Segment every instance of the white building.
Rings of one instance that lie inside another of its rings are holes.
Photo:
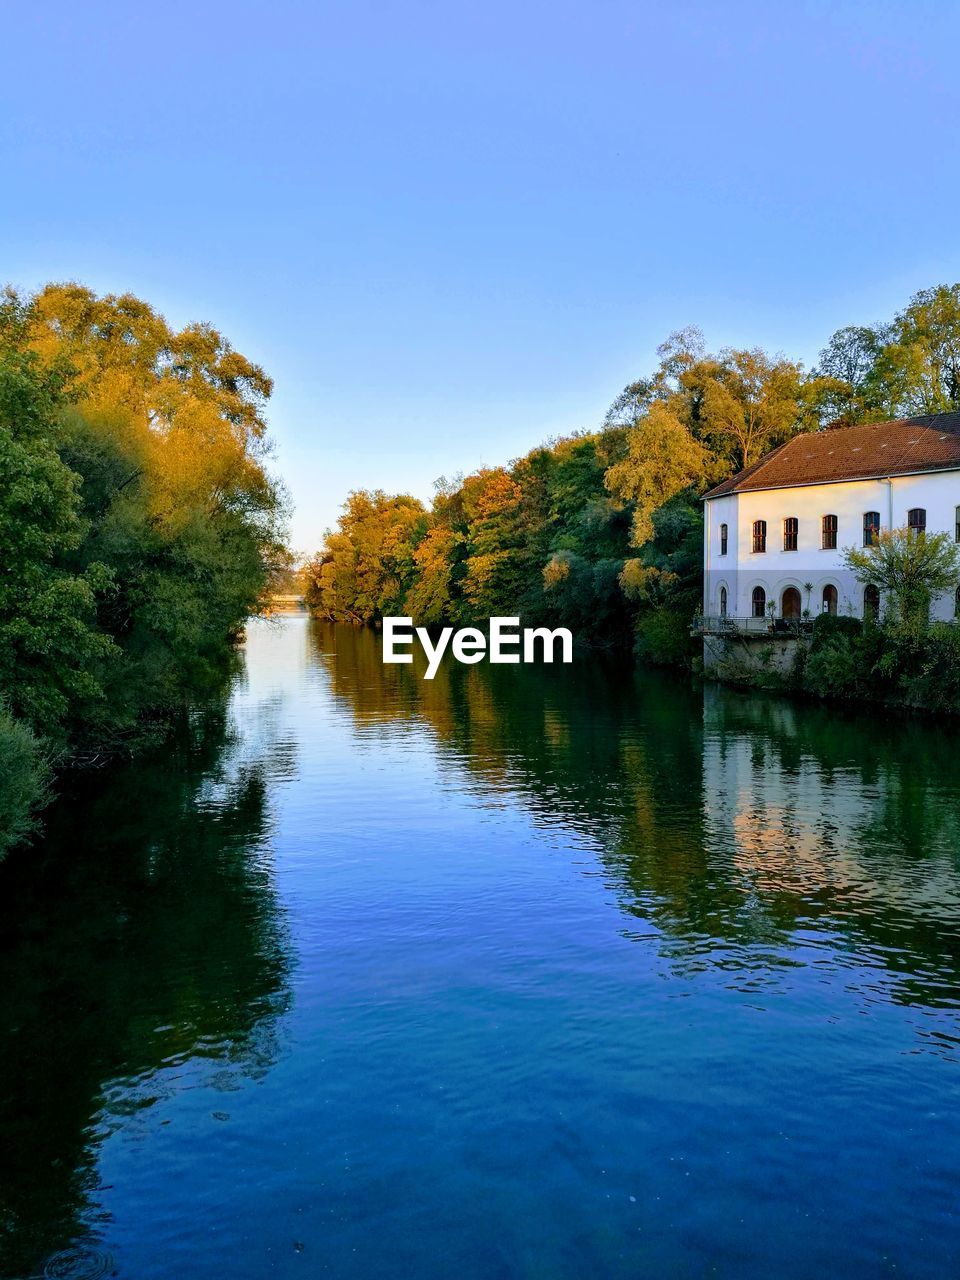
[[[946,531],[960,543],[960,412],[829,430],[798,436],[705,495],[704,602],[705,630],[767,631],[779,623],[826,611],[862,617],[865,609],[879,604],[875,589],[863,587],[841,563],[844,547],[868,545],[874,530],[913,527],[931,532]],[[952,595],[932,602],[931,617],[945,619],[956,617],[959,601]]]

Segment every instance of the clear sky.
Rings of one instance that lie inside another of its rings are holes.
[[[156,304],[173,324],[209,319],[277,380],[271,415],[277,466],[295,498],[294,545],[314,549],[350,488],[377,487],[429,497],[435,477],[510,459],[550,436],[596,425],[619,388],[655,363],[655,347],[674,328],[697,322],[712,346],[760,344],[810,362],[835,327],[887,317],[921,286],[960,279],[960,6],[955,0],[625,3],[620,0],[484,0],[478,3],[175,0],[154,5],[50,0],[4,7],[0,98],[0,277],[30,289],[49,279],[77,279],[100,291],[134,291]]]

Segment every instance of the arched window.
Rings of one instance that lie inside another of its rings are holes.
[[[766,602],[766,595],[763,587],[758,586],[753,589],[752,596],[752,614],[754,618],[761,618],[765,616]]]
[[[798,547],[798,519],[795,517],[790,517],[783,520],[783,547],[784,551],[796,551]]]
[[[728,546],[728,526],[725,522],[720,525],[720,555],[727,556]]]
[[[865,618],[869,616],[875,619],[879,618],[880,604],[880,592],[876,585],[872,584],[868,584],[864,589],[863,600],[863,614]]]
[[[874,545],[880,530],[880,517],[878,512],[866,512],[863,518],[863,546],[870,546]],[[960,535],[957,540],[960,541]]]
[[[796,587],[791,586],[784,590],[781,601],[781,616],[785,619],[797,619],[801,618],[802,604],[800,592]]]
[[[832,584],[828,584],[823,588],[822,599],[822,612],[826,614],[836,615],[838,610],[838,595],[837,588]]]
[[[727,589],[725,586],[721,586],[719,594],[719,612],[721,617],[727,617]]]
[[[925,532],[927,520],[927,516],[926,509],[920,508],[913,508],[908,511],[908,528],[915,536]]]
[[[827,514],[822,517],[822,549],[837,549],[838,517],[834,514]]]
[[[753,552],[758,554],[766,551],[767,523],[763,520],[758,520],[753,523]]]

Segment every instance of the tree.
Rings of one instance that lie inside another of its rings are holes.
[[[57,359],[70,365],[75,394],[95,407],[124,408],[145,415],[152,425],[168,424],[185,405],[205,402],[213,406],[217,415],[231,426],[247,446],[263,440],[266,431],[265,408],[274,385],[262,368],[241,354],[210,324],[193,324],[175,332],[149,304],[131,294],[96,296],[92,291],[76,283],[48,284],[30,302],[25,313],[27,342],[48,363]]]
[[[960,410],[960,284],[938,286],[918,292],[892,322],[871,326],[849,326],[837,331],[820,354],[816,374],[826,380],[823,401],[824,417],[852,423]]]
[[[508,612],[515,607],[523,590],[523,533],[521,515],[522,490],[505,468],[486,469],[469,478],[463,483],[464,509],[466,520],[466,561],[462,590],[468,609],[467,617],[482,618]]]
[[[801,365],[781,356],[773,357],[758,348],[747,350],[729,349],[693,364],[681,377],[681,383],[690,403],[691,430],[731,469],[747,468],[770,450],[802,431],[813,429],[817,424],[812,408],[814,388],[804,376]]]
[[[641,378],[627,385],[610,407],[605,418],[605,426],[630,426],[636,424],[647,412],[655,400],[668,400],[680,392],[682,376],[692,367],[707,358],[705,338],[697,326],[688,326],[673,333],[656,349],[661,362],[652,376]]]
[[[892,597],[900,617],[904,620],[926,620],[930,601],[934,597],[953,591],[960,580],[960,548],[945,533],[925,534],[902,528],[878,533],[871,546],[864,548],[849,547],[844,550],[843,561],[861,584],[875,586]]]
[[[0,561],[5,569],[0,578],[0,702],[39,732],[61,745],[64,723],[71,712],[103,697],[103,667],[114,651],[109,638],[94,631],[97,594],[107,589],[111,577],[101,562],[91,563],[78,572],[64,568],[64,561],[80,546],[86,530],[79,509],[79,478],[64,465],[56,450],[61,391],[59,377],[43,371],[38,360],[28,353],[9,351],[0,354]]]
[[[909,415],[942,413],[960,409],[960,283],[949,286],[943,285],[918,292],[893,322],[890,339],[878,356],[877,375],[885,385],[895,413]]]
[[[406,598],[405,609],[420,625],[438,625],[452,619],[454,615],[453,572],[458,536],[448,525],[433,525],[414,551],[415,580]]]
[[[657,401],[627,434],[627,456],[607,470],[605,478],[606,487],[618,500],[632,507],[632,540],[635,547],[640,547],[654,535],[653,514],[666,500],[684,489],[702,484],[709,472],[711,457],[705,446],[695,439],[665,404]]]
[[[877,373],[877,363],[881,352],[889,339],[889,326],[848,326],[836,331],[820,353],[814,375],[821,379],[820,416],[823,422],[850,425],[886,416],[885,392]]]
[[[58,459],[71,488],[72,524],[51,551],[50,567],[71,582],[46,595],[38,582],[20,593],[21,629],[34,609],[83,611],[88,645],[111,654],[110,661],[62,663],[75,681],[96,679],[99,691],[93,699],[81,685],[59,690],[72,718],[73,747],[84,737],[101,749],[112,739],[117,746],[222,677],[245,618],[255,609],[274,565],[283,559],[284,498],[265,468],[264,406],[272,385],[268,377],[210,326],[194,324],[176,333],[150,305],[130,295],[98,297],[80,285],[49,285],[31,298],[8,290],[0,303],[0,351],[11,360],[27,360],[57,393],[37,434],[43,448]],[[22,403],[16,411],[20,445],[31,413]],[[0,526],[13,530],[15,516],[0,515]],[[52,534],[61,526],[51,517],[46,526]],[[53,698],[58,689],[48,682],[44,695]],[[56,502],[61,521],[67,508]]]
[[[416,571],[414,550],[426,531],[426,514],[422,504],[410,495],[390,496],[380,490],[350,493],[336,530],[328,534],[324,550],[307,566],[306,602],[319,615],[334,621],[367,622],[402,613],[406,594],[413,582]]]

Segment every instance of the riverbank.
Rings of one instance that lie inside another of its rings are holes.
[[[0,299],[0,625],[0,854],[26,835],[49,790],[54,767],[124,758],[163,735],[173,719],[223,685],[243,626],[284,558],[284,494],[266,470],[265,404],[273,386],[266,374],[209,325],[173,330],[149,304],[130,295],[100,297],[78,284],[56,284],[27,296],[8,289]]]
[[[704,637],[704,674],[709,678],[746,688],[755,688],[824,701],[880,706],[905,712],[960,715],[960,627],[954,622],[928,623],[925,615],[902,620],[892,617],[880,621],[870,616],[864,620],[823,614],[791,635],[772,627],[765,633],[741,633],[718,629]]]

